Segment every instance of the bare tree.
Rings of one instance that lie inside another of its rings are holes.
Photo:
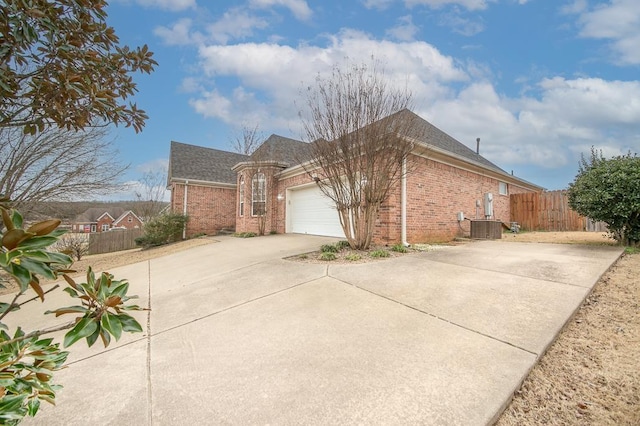
[[[53,200],[59,201],[98,196],[121,188],[120,175],[129,167],[120,163],[114,150],[112,141],[108,139],[108,129],[99,127],[88,128],[83,131],[67,130],[51,127],[33,135],[24,133],[21,127],[0,127],[0,193],[14,201],[14,205],[26,212],[34,202]]]
[[[231,146],[234,151],[241,154],[250,155],[259,147],[263,140],[263,134],[259,130],[259,126],[256,124],[253,128],[245,124],[242,127],[240,134],[236,135],[231,141]]]
[[[164,198],[166,191],[167,169],[161,170],[151,170],[144,173],[141,179],[138,180],[139,185],[135,192],[136,200],[138,201],[137,210],[138,215],[145,223],[157,216],[166,205]]]
[[[79,233],[69,233],[62,236],[52,248],[57,251],[72,257],[79,261],[81,260],[83,256],[89,253],[89,234]]]
[[[352,66],[344,70],[336,67],[328,78],[318,76],[315,87],[309,87],[306,98],[309,116],[300,113],[307,137],[312,141],[310,148],[312,160],[304,165],[306,172],[315,180],[321,191],[335,203],[346,238],[353,249],[367,249],[371,243],[376,220],[381,206],[388,196],[392,188],[396,187],[407,170],[407,159],[414,146],[412,141],[418,136],[415,124],[417,116],[405,110],[411,104],[411,93],[406,89],[397,89],[389,86],[385,78],[384,70],[377,61],[372,61],[371,66],[361,65]]]

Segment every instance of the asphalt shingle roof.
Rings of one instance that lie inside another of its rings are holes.
[[[186,144],[173,141],[172,140],[170,150],[169,181],[172,179],[190,179],[209,182],[235,184],[237,174],[230,169],[237,163],[250,159],[246,155],[204,147]]]
[[[75,218],[75,223],[92,223],[96,222],[103,214],[108,213],[114,220],[118,218],[124,214],[127,210],[121,207],[101,208],[94,207],[86,210]]]
[[[407,109],[404,109],[382,120],[405,119],[414,121],[414,134],[407,136],[412,136],[427,145],[435,147],[480,164],[486,167],[505,173],[505,171],[473,150],[436,127],[418,115]]]
[[[309,144],[301,141],[272,134],[250,157],[250,161],[274,161],[284,163],[290,167],[301,163],[310,159],[310,148]]]
[[[273,134],[265,141],[259,147],[251,156],[220,150],[171,141],[170,157],[169,178],[190,179],[211,182],[235,184],[237,175],[231,168],[239,163],[249,161],[274,161],[286,164],[288,168],[294,166],[310,159],[311,151],[309,144],[301,141]],[[495,164],[485,158],[408,109],[404,109],[381,120],[410,120],[414,121],[410,136],[425,144],[453,154],[457,156],[488,168],[504,173],[507,173]]]

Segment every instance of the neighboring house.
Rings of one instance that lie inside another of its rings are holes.
[[[201,173],[218,173],[227,177],[222,188],[221,180],[201,179],[197,198],[186,197],[182,189],[174,185],[182,176],[170,173],[169,179],[172,190],[172,205],[175,212],[187,211],[191,220],[201,224],[210,219],[206,226],[187,226],[186,236],[201,232],[214,233],[233,224],[237,232],[257,231],[260,221],[264,222],[266,232],[291,233],[303,233],[340,237],[344,236],[335,207],[330,199],[324,196],[301,164],[309,159],[309,144],[300,141],[272,135],[249,157],[201,147],[185,146],[198,151],[200,157],[211,159],[194,166],[202,168]],[[376,224],[374,242],[383,244],[401,242],[404,237],[408,243],[447,241],[459,235],[469,235],[470,225],[468,220],[459,221],[459,213],[470,219],[485,219],[488,215],[493,219],[510,222],[509,194],[542,191],[543,188],[509,174],[477,153],[408,110],[403,110],[386,119],[418,119],[414,150],[409,161],[415,165],[404,181],[395,187],[381,209]],[[234,219],[225,216],[224,224],[213,220],[212,210],[205,206],[222,204],[228,206],[233,202]],[[489,193],[493,195],[492,212],[485,212],[485,199]],[[173,141],[170,164],[175,162],[180,146]],[[235,156],[239,159],[230,167],[231,156]]]
[[[130,210],[126,210],[120,207],[114,207],[109,209],[99,208],[90,208],[74,219],[71,226],[71,232],[87,233],[104,232],[113,229],[137,229],[142,227],[142,221],[135,213]]]

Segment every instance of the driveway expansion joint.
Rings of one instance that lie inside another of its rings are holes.
[[[420,309],[410,305],[381,294],[379,294],[370,290],[348,282],[341,279],[329,276],[337,281],[357,289],[399,305],[409,309],[431,317],[435,319],[449,324],[456,327],[470,332],[510,346],[514,348],[533,355],[537,358],[540,354],[525,348],[487,334],[452,321],[429,312]]]

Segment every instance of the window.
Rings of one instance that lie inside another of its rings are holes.
[[[244,176],[240,176],[239,191],[239,216],[243,216],[244,214],[244,209],[245,189],[245,183]]]
[[[266,212],[266,181],[264,173],[256,173],[252,180],[252,216],[263,216]]]
[[[132,216],[129,215],[128,217],[128,221],[129,223],[133,222],[133,220]]]
[[[104,233],[104,231],[108,231],[109,229],[109,225],[107,224],[102,224],[101,229]]]
[[[91,232],[96,232],[97,226],[98,225],[92,224],[91,227]]]
[[[506,183],[504,182],[499,182],[499,194],[502,195],[508,195],[508,187]]]

